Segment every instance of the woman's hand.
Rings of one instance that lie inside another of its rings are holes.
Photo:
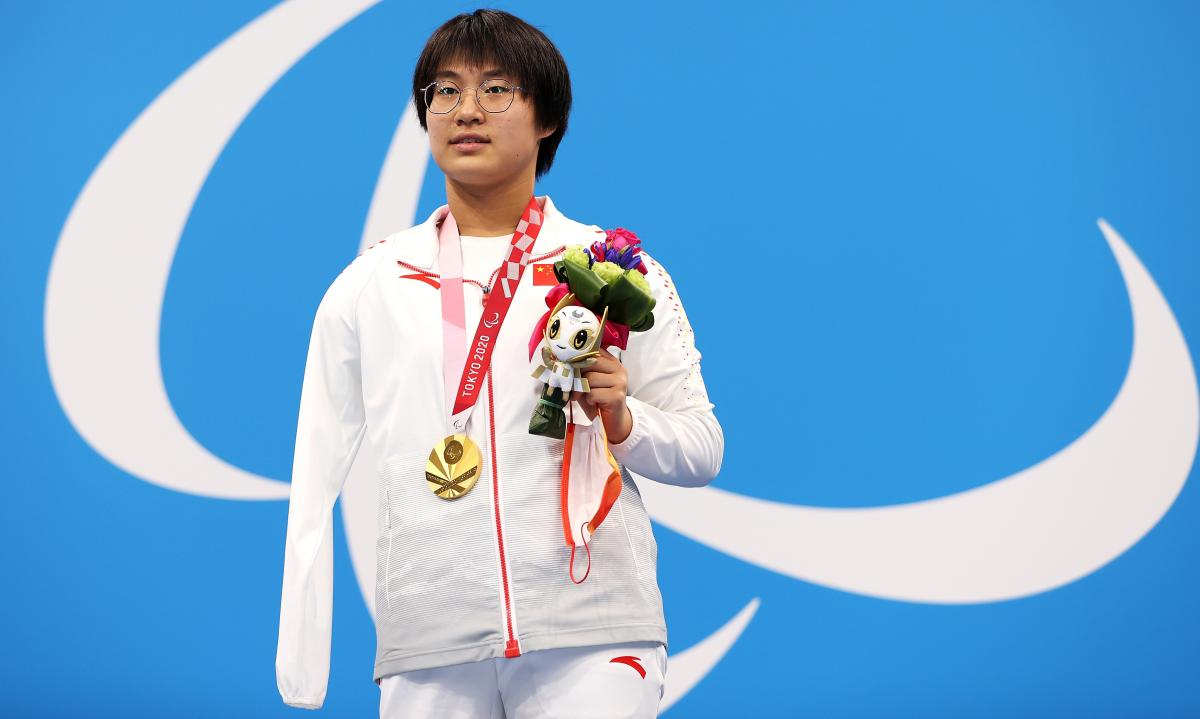
[[[601,348],[596,362],[582,374],[590,385],[590,392],[578,393],[574,396],[590,419],[594,420],[598,411],[603,422],[609,443],[618,444],[626,439],[632,430],[633,419],[626,402],[628,385],[627,371],[618,359],[605,349]]]

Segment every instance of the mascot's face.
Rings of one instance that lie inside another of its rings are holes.
[[[560,310],[551,317],[547,330],[547,335],[552,352],[559,361],[570,361],[579,355],[592,350],[600,328],[598,318],[589,310],[581,306],[569,305]]]

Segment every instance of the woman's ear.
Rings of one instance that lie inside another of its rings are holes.
[[[549,136],[555,133],[557,129],[556,124],[547,129],[541,130],[539,136],[539,140],[544,139]]]

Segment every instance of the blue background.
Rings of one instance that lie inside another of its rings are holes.
[[[570,218],[633,229],[673,274],[694,327],[711,398],[726,432],[725,466],[714,486],[774,500],[824,506],[872,506],[931,498],[987,483],[1040,461],[1072,441],[1104,412],[1123,380],[1132,342],[1129,305],[1115,261],[1094,222],[1104,216],[1139,255],[1172,306],[1192,350],[1200,333],[1196,199],[1200,196],[1200,10],[1192,3],[852,3],[597,5],[517,2],[499,4],[540,27],[559,45],[571,70],[576,104],[553,170],[539,185]],[[115,469],[80,439],[60,408],[48,378],[42,329],[46,275],[62,223],[87,178],[128,124],[185,69],[273,3],[239,1],[0,4],[0,221],[3,322],[4,565],[3,715],[22,717],[295,716],[275,691],[274,664],[287,503],[210,500],[167,490]],[[963,607],[882,601],[795,581],[735,560],[658,526],[660,579],[675,651],[705,637],[756,595],[763,606],[725,660],[666,716],[1198,716],[1195,670],[1200,650],[1195,552],[1200,512],[1192,480],[1162,522],[1124,556],[1074,584],[1020,600]],[[266,477],[288,478],[305,353],[313,313],[327,285],[355,253],[379,167],[404,106],[414,58],[431,31],[465,4],[388,2],[365,12],[308,54],[263,98],[230,142],[203,188],[180,243],[163,306],[161,358],[170,401],[189,432],[220,458]],[[369,679],[375,640],[339,526],[329,716],[377,716],[379,693]],[[764,414],[762,395],[745,391],[749,333],[785,353],[786,386]],[[762,484],[753,460],[766,429],[788,439],[787,481]],[[417,213],[422,218],[444,201],[443,179],[431,162]],[[736,278],[747,290],[739,303],[713,290]],[[777,306],[795,320],[781,326],[762,306]]]

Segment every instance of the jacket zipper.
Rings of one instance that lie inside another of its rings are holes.
[[[505,625],[504,634],[506,640],[504,656],[509,659],[521,656],[520,644],[514,629],[513,604],[510,589],[507,558],[504,540],[500,502],[499,471],[496,444],[493,383],[490,366],[487,372],[489,443],[491,449],[494,520],[497,542]],[[483,302],[486,303],[489,293],[502,264],[492,274],[487,285],[465,278],[463,282],[473,284],[481,288],[483,292]],[[429,278],[440,278],[439,274],[425,270],[398,259],[396,263]],[[534,263],[563,253],[566,247],[560,247],[550,252],[533,258],[528,261]]]

